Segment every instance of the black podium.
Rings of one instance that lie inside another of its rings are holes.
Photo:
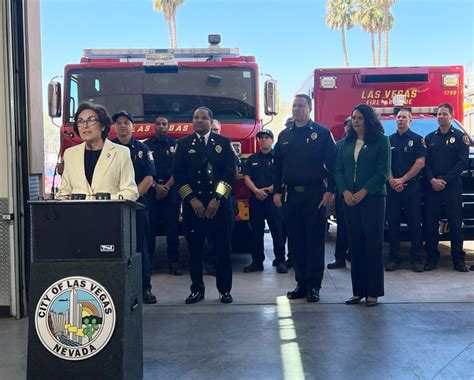
[[[144,207],[135,202],[124,200],[93,201],[31,201],[31,254],[32,260],[30,272],[28,354],[27,379],[142,379],[143,373],[141,254],[136,253],[135,209]]]

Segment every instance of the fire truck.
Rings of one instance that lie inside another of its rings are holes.
[[[50,82],[48,90],[49,114],[51,118],[63,117],[60,128],[61,144],[60,157],[66,149],[81,142],[73,130],[74,115],[79,104],[85,101],[100,104],[106,107],[111,115],[123,109],[131,112],[135,119],[134,137],[141,140],[154,136],[154,121],[157,116],[167,117],[170,122],[170,136],[180,138],[192,133],[192,118],[194,110],[200,106],[208,106],[222,125],[222,135],[230,138],[234,149],[242,161],[257,150],[256,134],[262,127],[259,99],[259,70],[254,56],[241,56],[238,48],[220,48],[220,35],[209,35],[209,48],[173,49],[85,49],[79,64],[67,64],[64,71],[64,96],[61,91],[61,83],[54,80]],[[233,193],[237,200],[238,210],[233,239],[234,251],[245,251],[250,231],[247,223],[249,219],[248,204],[249,192],[242,179],[234,184]],[[278,111],[278,86],[275,80],[267,80],[264,84],[264,111],[266,115],[276,115]],[[115,129],[113,125],[109,137],[115,138]]]
[[[413,114],[411,130],[423,136],[437,129],[437,104],[448,103],[454,107],[453,127],[463,130],[463,96],[463,66],[440,66],[438,67],[415,67],[316,69],[308,82],[310,86],[302,91],[314,98],[314,120],[330,129],[336,140],[342,138],[344,130],[343,122],[351,113],[354,106],[362,102],[373,107],[379,115],[387,136],[396,132],[396,115],[400,107],[409,108]],[[474,239],[474,163],[471,155],[469,169],[462,173],[464,194],[463,199],[464,218],[463,227],[465,239]],[[440,224],[441,239],[447,239],[449,228],[444,214]]]

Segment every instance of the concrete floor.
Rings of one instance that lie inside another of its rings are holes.
[[[169,276],[164,269],[166,261],[162,254],[156,258],[156,271],[152,281],[158,304],[144,306],[144,375],[145,379],[309,379],[474,379],[474,272],[460,273],[452,270],[448,247],[443,246],[439,270],[417,274],[409,270],[407,257],[408,247],[403,248],[405,261],[400,270],[385,274],[385,296],[379,300],[383,303],[375,308],[367,308],[363,305],[346,306],[342,302],[351,295],[350,269],[326,270],[319,304],[309,304],[302,300],[288,302],[284,294],[294,287],[294,273],[277,274],[271,266],[272,254],[268,251],[265,272],[245,274],[240,270],[251,258],[247,255],[233,255],[234,272],[233,305],[223,305],[218,302],[214,276],[205,276],[207,300],[195,305],[184,305],[184,298],[188,295],[190,282],[188,273],[181,277]],[[27,320],[0,319],[0,380],[25,379]],[[332,261],[334,248],[334,235],[331,231],[326,248],[326,262]],[[474,242],[468,242],[465,247],[468,254],[467,261],[474,261]],[[184,242],[182,246],[184,265],[186,248]],[[157,252],[163,252],[161,241]]]

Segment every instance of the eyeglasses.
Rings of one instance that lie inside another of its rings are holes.
[[[89,126],[89,127],[94,125],[100,120],[94,117],[89,117],[89,118],[85,120],[81,119],[78,119],[76,123],[76,124],[78,127],[82,127],[85,125]]]

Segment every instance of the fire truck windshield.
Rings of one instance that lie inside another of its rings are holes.
[[[230,67],[180,67],[173,70],[160,68],[155,70],[144,67],[129,67],[125,68],[88,68],[71,70],[67,76],[67,81],[66,118],[69,122],[73,122],[74,113],[80,103],[86,101],[104,105],[111,115],[123,109],[133,113],[136,122],[152,122],[156,116],[163,116],[174,122],[191,122],[194,109],[200,106],[209,107],[214,113],[215,118],[230,123],[246,123],[256,120],[256,83],[254,70],[248,68]]]

